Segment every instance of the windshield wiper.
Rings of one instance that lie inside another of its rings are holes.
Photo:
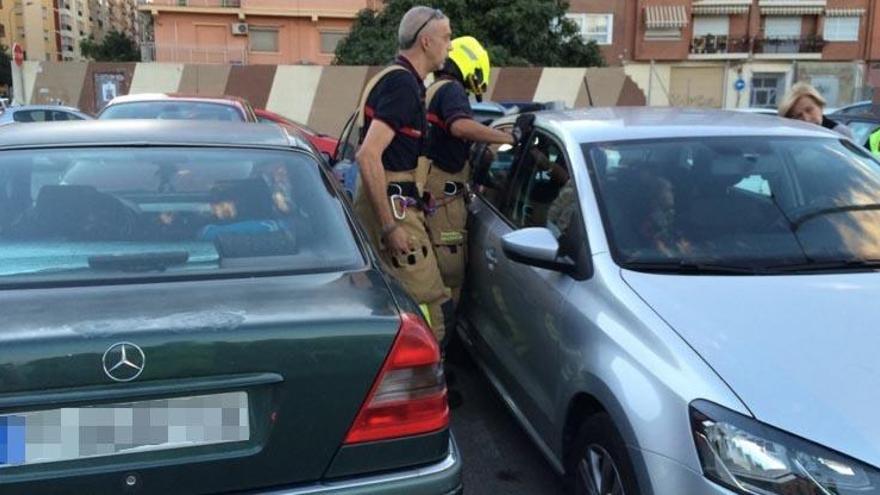
[[[780,272],[800,272],[823,271],[846,270],[875,270],[880,269],[880,259],[842,259],[840,260],[816,261],[801,263],[787,264],[764,267],[768,270]]]
[[[803,224],[815,218],[830,214],[847,212],[852,211],[863,211],[880,210],[880,204],[864,204],[860,205],[850,205],[824,208],[807,213],[791,221],[791,225],[796,232]]]
[[[732,265],[720,264],[709,262],[690,262],[686,261],[674,262],[653,262],[631,261],[621,264],[623,268],[631,270],[664,273],[693,274],[720,274],[753,275],[765,273],[763,268],[743,265]]]
[[[131,272],[163,271],[170,267],[186,264],[189,258],[189,253],[185,251],[171,251],[169,252],[161,252],[113,255],[95,255],[88,258],[89,267],[95,270],[101,270]]]

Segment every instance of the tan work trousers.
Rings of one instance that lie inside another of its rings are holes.
[[[426,184],[426,189],[435,199],[436,211],[426,217],[428,229],[444,283],[452,292],[454,302],[458,303],[462,286],[464,282],[467,259],[467,237],[466,224],[468,215],[464,190],[454,190],[451,184],[447,189],[447,183],[466,184],[470,176],[470,166],[466,164],[462,171],[455,174],[451,174],[434,165],[430,167]]]
[[[439,342],[443,342],[448,326],[452,323],[453,307],[449,290],[444,286],[436,258],[426,226],[424,212],[414,207],[406,207],[400,198],[389,198],[389,202],[394,201],[392,210],[402,214],[402,218],[394,219],[407,234],[415,250],[403,255],[395,255],[386,247],[381,235],[381,224],[362,184],[358,185],[354,204],[355,212],[368,234],[371,243],[388,271],[420,306],[431,326],[434,334]],[[402,172],[392,172],[385,170],[386,182],[414,182],[419,185],[425,182],[416,180],[416,171]]]

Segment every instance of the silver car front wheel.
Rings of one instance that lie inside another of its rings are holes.
[[[602,412],[586,417],[568,451],[566,469],[570,495],[639,495],[639,491],[632,463],[628,455],[628,450],[615,425],[607,413]]]
[[[625,490],[622,483],[618,468],[612,456],[601,446],[597,444],[592,444],[588,448],[586,453],[579,462],[577,475],[582,486],[588,495],[625,495]]]

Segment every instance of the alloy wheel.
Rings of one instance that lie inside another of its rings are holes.
[[[578,477],[588,495],[626,495],[617,467],[612,456],[602,446],[595,444],[590,444],[587,449],[586,455],[582,457],[578,465]]]

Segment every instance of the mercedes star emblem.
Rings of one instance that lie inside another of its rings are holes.
[[[127,382],[135,379],[142,373],[145,363],[145,355],[141,348],[134,344],[127,342],[121,342],[113,345],[105,351],[102,360],[104,372],[111,379],[118,382]]]

